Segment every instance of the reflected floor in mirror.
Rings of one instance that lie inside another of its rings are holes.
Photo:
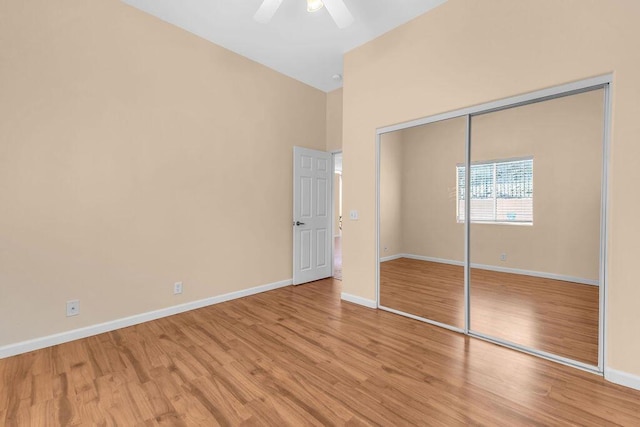
[[[471,329],[480,333],[592,365],[597,365],[598,355],[598,335],[599,301],[598,287],[576,283],[529,276],[476,269],[471,270]],[[458,327],[464,325],[464,267],[405,258],[380,263],[380,305]]]

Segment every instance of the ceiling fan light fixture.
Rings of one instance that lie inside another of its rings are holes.
[[[323,4],[322,0],[307,0],[307,11],[311,13],[315,12],[323,8],[324,4]]]

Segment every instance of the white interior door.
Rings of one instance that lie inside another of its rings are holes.
[[[294,181],[293,214],[294,240],[293,245],[294,263],[293,281],[294,285],[330,277],[332,273],[331,254],[332,231],[331,226],[331,187],[333,175],[330,153],[298,147],[294,147]]]

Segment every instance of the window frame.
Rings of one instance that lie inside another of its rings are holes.
[[[533,189],[532,192],[531,221],[506,221],[497,219],[497,202],[500,198],[497,197],[496,185],[497,181],[497,167],[499,164],[523,162],[524,161],[531,161],[532,173],[531,171],[532,188],[534,179],[533,170],[534,155],[527,156],[506,158],[493,160],[479,161],[474,161],[470,163],[470,167],[486,165],[493,165],[492,197],[493,203],[493,216],[494,220],[469,220],[473,224],[490,224],[505,225],[528,226],[533,226]],[[456,222],[460,224],[465,224],[465,218],[461,219],[461,214],[465,214],[464,207],[461,212],[461,201],[467,202],[467,197],[460,199],[460,178],[459,174],[461,169],[466,171],[466,163],[456,163]],[[468,190],[466,195],[470,194]],[[471,217],[471,211],[469,216]]]

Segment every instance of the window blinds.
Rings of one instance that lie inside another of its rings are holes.
[[[488,222],[533,224],[533,157],[523,159],[510,159],[472,164],[470,180],[470,216],[472,222]],[[466,180],[464,165],[457,165],[456,169],[457,177],[457,222],[464,222],[465,218]]]

